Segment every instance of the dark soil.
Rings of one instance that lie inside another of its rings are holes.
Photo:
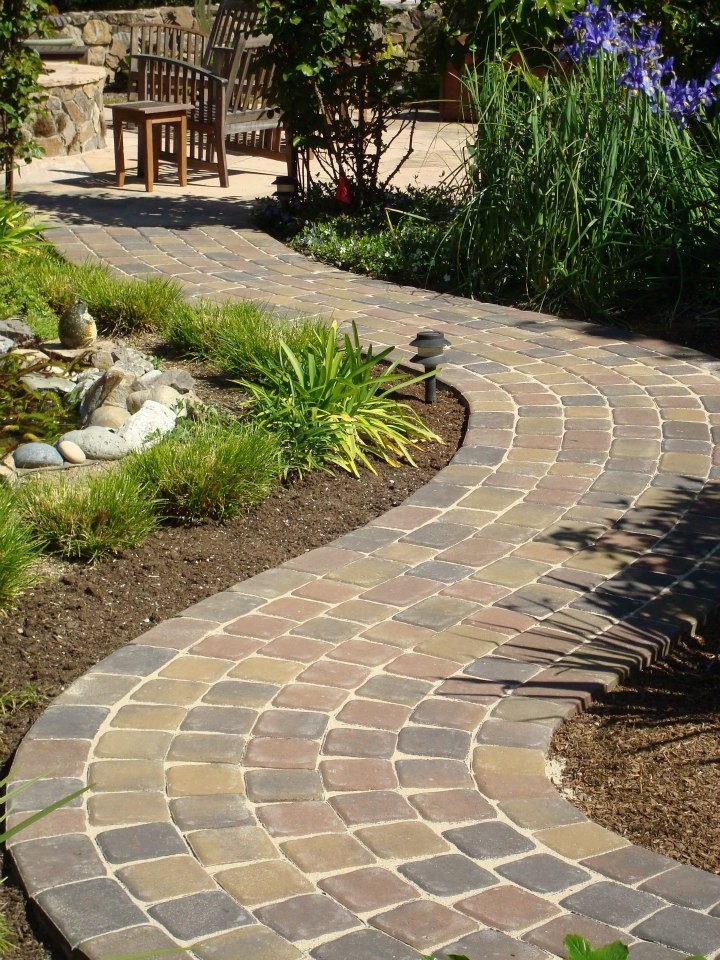
[[[561,727],[553,739],[552,756],[563,764],[562,785],[572,801],[592,820],[618,833],[638,845],[699,868],[720,874],[720,821],[717,815],[720,792],[720,627],[716,623],[700,636],[681,642],[669,658],[657,664],[592,706],[587,712]]]
[[[465,426],[465,407],[451,391],[439,387],[435,406],[422,403],[423,386],[417,385],[398,395],[420,413],[423,421],[445,441],[421,447],[416,457],[417,467],[393,468],[377,461],[377,475],[363,470],[360,480],[339,470],[336,475],[316,473],[284,486],[247,516],[231,522],[165,527],[149,537],[138,549],[124,551],[95,565],[57,564],[51,578],[24,594],[17,609],[0,619],[2,654],[0,661],[0,692],[15,689],[28,682],[36,683],[43,696],[42,705],[24,707],[0,717],[0,736],[5,772],[20,740],[50,700],[91,667],[119,647],[201,599],[331,541],[360,526],[403,501],[450,461],[460,442]],[[27,923],[23,893],[10,881],[0,891],[0,909],[5,911],[18,944],[13,953],[14,960],[44,960],[49,956]],[[225,384],[204,367],[192,367],[202,398],[234,409],[238,391],[228,391]]]

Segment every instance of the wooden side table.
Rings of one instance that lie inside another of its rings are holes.
[[[183,103],[165,103],[153,101],[140,101],[112,105],[114,147],[116,175],[116,186],[124,186],[126,174],[123,135],[123,123],[129,123],[138,126],[138,169],[144,169],[146,191],[151,192],[158,174],[161,132],[162,125],[174,126],[175,160],[178,167],[178,178],[181,186],[186,186],[187,170],[186,142],[187,136],[187,115],[194,105]]]

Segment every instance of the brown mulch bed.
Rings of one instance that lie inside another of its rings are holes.
[[[720,794],[720,626],[715,622],[700,635],[680,643],[670,657],[626,683],[558,730],[553,740],[551,756],[563,766],[562,787],[576,805],[595,822],[618,833],[638,845],[708,871],[720,874],[720,821],[717,814]]]
[[[0,738],[5,772],[21,738],[49,701],[99,660],[150,628],[200,600],[289,559],[328,543],[401,503],[449,462],[459,445],[465,426],[465,408],[454,393],[439,386],[436,404],[424,405],[422,384],[402,391],[398,398],[409,403],[445,442],[426,445],[416,455],[417,467],[393,468],[377,461],[377,476],[363,470],[360,480],[339,470],[336,476],[318,472],[281,488],[246,517],[229,522],[187,527],[165,527],[149,537],[140,548],[124,551],[91,567],[78,564],[52,564],[53,577],[24,594],[16,611],[0,618],[2,657],[0,661],[0,693],[33,681],[45,697],[42,706],[27,706],[0,718]],[[0,891],[0,910],[5,912],[17,942],[13,960],[46,960],[48,954],[27,921],[23,894],[11,880]],[[198,381],[198,392],[203,399],[234,409],[238,396],[206,368],[195,365],[189,368]],[[144,350],[153,345],[146,340],[140,346]]]

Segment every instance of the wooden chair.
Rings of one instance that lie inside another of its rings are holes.
[[[259,65],[259,56],[271,41],[269,36],[251,36],[257,24],[257,11],[245,0],[222,0],[204,49],[201,66],[183,59],[148,53],[137,53],[134,58],[137,68],[137,96],[142,100],[170,103],[193,103],[193,109],[188,116],[188,168],[217,171],[222,187],[229,186],[227,152],[256,155],[285,160],[290,172],[292,165],[290,139],[284,127],[281,113],[271,100],[269,93],[273,70]],[[167,139],[160,153],[161,160],[176,156]],[[173,135],[169,129],[165,138]]]
[[[128,101],[137,100],[138,73],[137,54],[153,54],[187,62],[193,64],[202,65],[208,36],[206,33],[172,24],[131,24],[128,76]]]

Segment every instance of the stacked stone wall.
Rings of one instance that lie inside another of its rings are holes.
[[[180,6],[125,11],[119,10],[74,12],[56,15],[49,18],[54,34],[84,43],[87,49],[87,64],[105,67],[107,82],[113,82],[118,68],[129,49],[131,24],[175,24],[188,29],[200,29],[191,7]],[[394,9],[387,36],[393,45],[401,47],[408,57],[408,69],[414,71],[419,68],[418,51],[418,36],[427,22],[435,16],[434,10],[419,12],[416,0],[390,0],[387,5]]]

